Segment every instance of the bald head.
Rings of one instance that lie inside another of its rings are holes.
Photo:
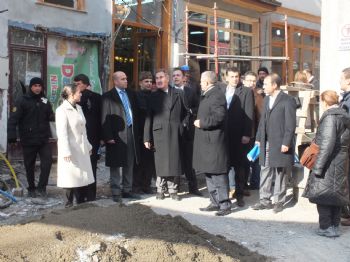
[[[128,82],[127,81],[127,77],[125,73],[121,71],[115,71],[117,72],[113,73],[113,80],[114,86],[119,88],[122,89],[126,89],[127,87]]]

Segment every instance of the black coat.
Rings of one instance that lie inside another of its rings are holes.
[[[240,85],[237,86],[228,109],[225,124],[225,129],[230,162],[230,166],[242,166],[247,160],[246,156],[249,150],[250,144],[242,144],[241,140],[244,135],[252,139],[253,134],[254,106],[255,108],[254,96],[253,91],[249,88]],[[226,92],[226,86],[221,86],[220,88],[224,95]]]
[[[110,144],[106,143],[106,166],[113,167],[124,167],[127,163],[127,129],[125,112],[123,105],[116,88],[114,88],[103,94],[102,99],[102,137],[105,142],[114,139],[116,143],[114,144]],[[137,142],[138,134],[138,107],[135,93],[132,90],[126,89],[131,108],[133,120],[132,128],[134,141],[136,164],[139,160],[139,147]]]
[[[179,176],[182,174],[180,140],[183,134],[184,125],[188,125],[188,120],[190,113],[185,101],[183,91],[170,87],[168,88],[168,94],[160,90],[158,90],[151,94],[149,102],[149,111],[145,122],[144,133],[144,142],[149,142],[153,143],[155,151],[155,163],[157,176],[163,177],[174,176]]]
[[[310,202],[323,205],[342,206],[348,204],[349,200],[348,183],[347,179],[349,160],[350,128],[350,119],[345,110],[340,108],[330,108],[329,110],[325,111],[321,118],[314,142],[319,146],[319,153],[317,156],[315,164],[309,176],[308,182],[304,192],[304,196],[309,198]]]
[[[273,105],[272,109],[269,109],[269,102],[270,96],[266,96],[264,99],[264,106],[261,117],[256,137],[256,141],[260,142],[260,151],[259,164],[265,166],[265,161],[266,141],[268,140],[270,148],[269,155],[269,160],[268,167],[288,167],[293,165],[294,161],[294,137],[296,125],[296,104],[294,98],[280,91]],[[289,146],[289,150],[285,153],[281,152],[281,145]]]
[[[15,106],[12,110],[10,117],[8,121],[8,140],[13,142],[17,139],[17,134],[16,127],[18,126],[19,135],[20,139],[22,145],[27,146],[36,145],[40,145],[48,142],[49,138],[51,134],[49,121],[54,121],[54,115],[51,104],[48,100],[43,94],[36,95],[29,90],[27,94],[23,95],[21,99],[17,102]]]
[[[185,86],[184,89],[185,100],[186,100],[188,107],[191,111],[191,116],[189,120],[189,125],[184,131],[184,138],[189,141],[193,142],[195,129],[193,123],[196,118],[199,104],[199,96],[195,89],[194,88],[189,86]]]
[[[197,117],[200,121],[200,128],[195,129],[193,157],[193,167],[197,173],[207,173],[218,174],[227,173],[228,169],[228,159],[227,148],[225,142],[225,132],[224,132],[226,112],[226,99],[224,94],[218,87],[214,86],[214,87],[201,96]]]
[[[87,89],[82,92],[81,102],[80,100],[79,104],[82,108],[86,122],[87,137],[89,142],[95,149],[99,147],[102,136],[101,125],[101,112],[102,102],[101,95],[90,90]]]

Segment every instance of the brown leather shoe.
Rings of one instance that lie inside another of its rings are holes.
[[[346,220],[341,221],[341,225],[344,226],[350,226],[350,219],[346,219]]]

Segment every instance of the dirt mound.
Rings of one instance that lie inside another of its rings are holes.
[[[214,236],[190,224],[181,217],[161,216],[156,214],[147,207],[135,204],[125,207],[115,205],[107,207],[98,207],[91,205],[84,205],[68,210],[56,210],[45,216],[40,220],[21,225],[1,226],[0,231],[1,238],[0,247],[0,261],[103,261],[200,261],[267,261],[266,257],[256,254],[233,242],[230,242],[219,236]]]

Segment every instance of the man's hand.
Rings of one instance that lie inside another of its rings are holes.
[[[255,141],[255,144],[259,146],[260,148],[260,142],[259,141]]]
[[[194,121],[194,126],[198,128],[200,128],[200,120],[198,119]]]
[[[250,140],[250,137],[244,136],[241,138],[241,143],[244,144],[248,144]]]
[[[151,149],[151,147],[152,147],[150,142],[144,142],[144,144],[147,149]]]
[[[66,156],[68,157],[64,157],[64,160],[67,162],[71,162],[71,156]]]
[[[110,140],[108,140],[107,143],[110,144],[115,144],[116,143],[114,139]]]
[[[288,152],[289,148],[288,146],[282,145],[281,148],[281,152],[284,153]]]

